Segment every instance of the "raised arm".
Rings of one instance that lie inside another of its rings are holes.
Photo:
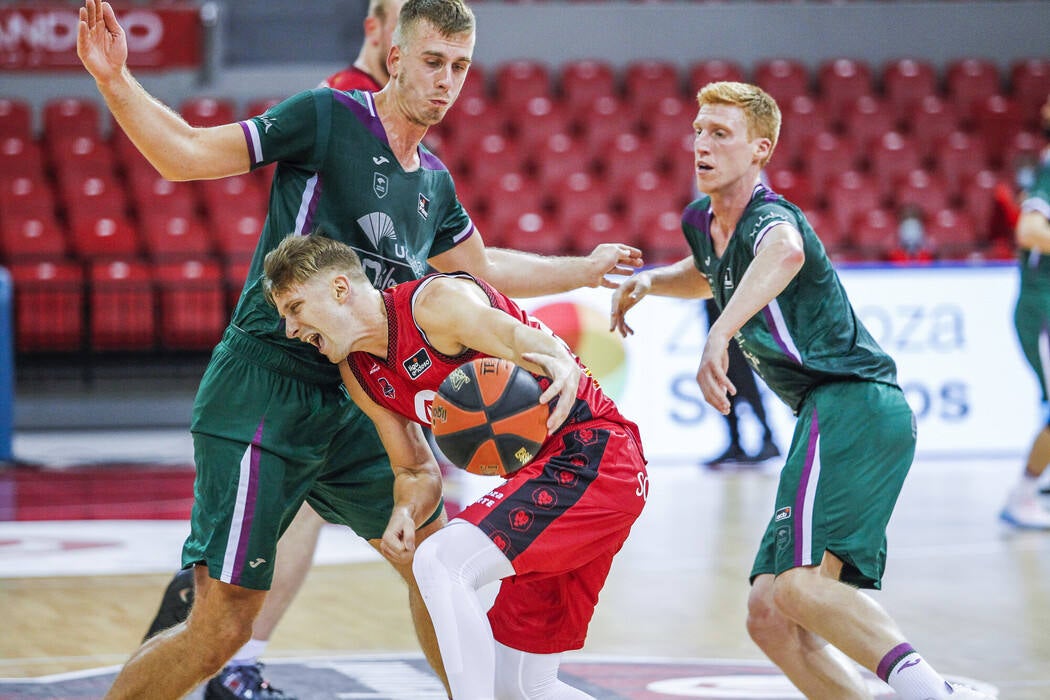
[[[147,160],[167,179],[176,181],[218,178],[248,172],[250,165],[247,144],[240,126],[231,124],[208,128],[194,128],[173,111],[148,93],[132,76],[126,64],[128,53],[125,33],[117,21],[110,3],[99,0],[86,0],[84,7],[80,8],[77,41],[78,56],[93,78],[109,109],[120,126]]]
[[[739,329],[752,317],[778,296],[801,270],[806,258],[800,233],[792,226],[781,224],[771,228],[759,245],[754,259],[743,275],[735,292],[709,330],[697,375],[697,381],[708,403],[724,414],[728,414],[731,406],[728,396],[737,392],[725,373],[728,366],[728,343]]]
[[[549,377],[553,381],[540,398],[541,402],[546,403],[557,397],[557,405],[552,408],[547,424],[549,433],[555,431],[567,418],[575,400],[581,376],[580,367],[564,343],[551,334],[525,324],[510,315],[492,307],[483,290],[471,280],[459,278],[434,279],[416,298],[413,315],[416,323],[426,334],[432,345],[446,355],[456,355],[469,348],[513,362],[532,372]]]
[[[375,403],[362,388],[345,361],[339,364],[340,374],[351,398],[373,422],[387,453],[395,476],[394,491],[394,507],[380,546],[381,553],[393,563],[406,563],[410,561],[415,548],[415,532],[439,507],[442,491],[442,479],[439,467],[419,425]]]
[[[625,321],[626,313],[648,294],[682,298],[707,298],[712,296],[711,288],[707,280],[694,265],[692,257],[687,257],[673,264],[640,272],[622,283],[614,292],[611,303],[610,331],[617,331],[624,337],[635,332]]]
[[[605,277],[609,275],[622,276],[630,275],[644,263],[640,249],[623,244],[609,243],[599,245],[587,256],[547,257],[521,251],[486,247],[480,236],[472,236],[464,242],[430,260],[433,267],[443,272],[464,271],[486,280],[506,295],[516,297],[531,297],[568,291],[583,287],[616,288],[620,282]]]

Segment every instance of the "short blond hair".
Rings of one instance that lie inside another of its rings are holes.
[[[472,11],[463,0],[408,0],[401,8],[398,22],[393,34],[392,44],[403,48],[421,22],[427,22],[432,26],[444,37],[458,36],[475,30],[475,18]]]
[[[272,304],[275,297],[285,293],[294,287],[303,285],[322,272],[333,270],[345,275],[354,283],[370,283],[359,258],[353,249],[343,243],[324,236],[319,233],[308,235],[290,234],[265,256],[264,265],[263,291]]]
[[[766,138],[772,142],[768,155],[760,164],[764,167],[771,157],[778,141],[782,118],[780,110],[774,98],[757,86],[751,84],[731,81],[722,81],[707,84],[697,92],[697,101],[700,108],[707,104],[736,106],[743,110],[748,130],[748,139]]]

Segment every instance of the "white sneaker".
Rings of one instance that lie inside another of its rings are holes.
[[[1009,497],[1006,504],[1000,514],[1000,519],[1018,528],[1025,529],[1050,529],[1050,511],[1046,510],[1034,494],[1026,493],[1019,493],[1015,491]]]
[[[993,696],[979,691],[971,687],[954,682],[947,683],[952,688],[951,700],[996,700]]]

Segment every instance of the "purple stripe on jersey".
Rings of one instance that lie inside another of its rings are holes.
[[[793,351],[791,346],[787,343],[782,335],[780,326],[777,318],[772,311],[769,304],[761,310],[774,340],[784,353],[798,364],[802,364],[801,358]]]
[[[477,229],[472,220],[471,220],[464,229],[453,237],[453,242],[457,245],[474,234]]]
[[[332,91],[331,95],[337,101],[348,107],[357,119],[377,138],[389,145],[389,142],[385,130],[379,118],[371,113],[370,109],[356,100],[352,98],[349,94],[338,91]]]
[[[421,165],[424,168],[428,170],[447,170],[447,168],[443,162],[435,155],[418,147],[418,149]]]
[[[703,211],[693,208],[688,208],[683,212],[682,219],[682,223],[690,225],[708,235],[710,235],[710,228],[711,214],[710,210]]]
[[[249,120],[239,122],[242,129],[251,160],[253,165],[257,165],[261,160],[261,144],[257,142],[257,133],[253,128]]]
[[[805,512],[806,498],[816,453],[817,440],[819,433],[819,421],[817,411],[814,407],[809,434],[805,461],[796,493],[793,517],[795,555],[794,562],[796,566],[809,565],[813,562],[803,562],[803,550],[804,538],[807,534],[804,530],[805,524],[812,521],[812,513]],[[808,535],[812,537],[812,531]]]
[[[247,557],[247,550],[254,516],[259,480],[259,465],[261,454],[260,446],[265,418],[259,425],[252,443],[249,448],[250,452],[249,469],[249,478],[244,507],[244,516],[242,520],[234,567],[230,583],[240,585],[241,578]]]
[[[321,196],[323,189],[323,179],[320,173],[316,173],[316,180],[310,201],[309,202],[303,228],[301,232],[303,235],[311,233],[313,228],[312,221],[315,215]],[[332,235],[331,231],[328,235]]]

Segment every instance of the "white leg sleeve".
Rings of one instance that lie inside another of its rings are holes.
[[[495,669],[494,639],[486,614],[477,593],[482,586],[514,574],[512,564],[479,528],[462,520],[452,520],[449,524],[426,539],[419,547],[414,556],[413,570],[416,581],[434,624],[445,669],[455,700],[490,700],[494,697]]]
[[[496,657],[496,700],[595,700],[592,696],[568,685],[558,679],[557,675],[561,654],[537,654],[518,651],[495,641]]]

